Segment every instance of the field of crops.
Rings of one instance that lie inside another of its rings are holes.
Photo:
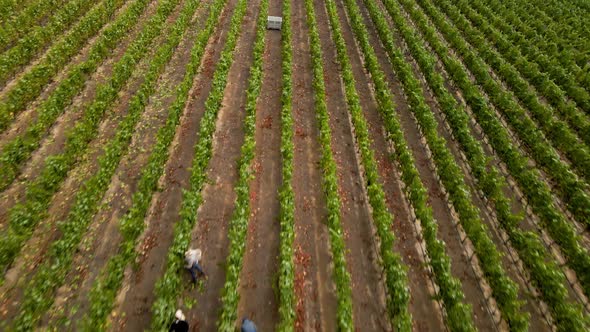
[[[590,2],[583,0],[29,0],[0,0],[0,331],[167,331],[177,309],[184,310],[192,331],[236,331],[243,317],[251,318],[262,331],[590,331]],[[201,248],[205,276],[193,287],[183,256],[188,248]],[[282,16],[282,30],[267,30],[267,16]]]

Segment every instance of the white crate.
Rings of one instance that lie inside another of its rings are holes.
[[[282,21],[282,17],[270,16],[268,16],[267,19],[267,28],[270,29],[280,30],[281,29]]]

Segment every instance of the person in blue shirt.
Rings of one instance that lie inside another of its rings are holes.
[[[253,321],[249,320],[248,318],[244,317],[242,321],[241,330],[241,332],[257,332],[256,326]]]

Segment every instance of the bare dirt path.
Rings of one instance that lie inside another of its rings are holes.
[[[496,221],[496,217],[493,211],[493,206],[482,197],[481,193],[478,189],[475,179],[471,173],[468,165],[462,155],[461,149],[458,143],[452,135],[449,127],[445,125],[444,117],[436,100],[418,66],[412,58],[400,36],[397,42],[399,48],[407,51],[405,53],[407,62],[412,65],[415,74],[419,79],[425,94],[426,100],[438,121],[438,134],[446,140],[447,146],[454,155],[457,163],[463,171],[465,183],[470,187],[472,195],[472,200],[479,210],[481,218],[490,231],[488,232],[492,240],[496,245],[499,251],[505,253],[502,259],[503,264],[510,278],[518,284],[520,291],[520,298],[524,301],[525,305],[524,309],[531,314],[531,328],[537,331],[547,331],[549,327],[537,300],[528,290],[529,286],[525,278],[515,262],[518,256],[514,250],[510,247],[509,243],[502,238],[500,228]],[[394,26],[387,16],[390,27]],[[384,12],[385,9],[380,2],[379,4]]]
[[[231,0],[226,6],[222,13],[216,30],[211,38],[203,56],[201,68],[194,81],[176,136],[172,145],[169,160],[159,184],[161,190],[154,193],[151,206],[146,219],[146,230],[140,239],[137,249],[140,253],[139,259],[133,268],[127,268],[121,290],[118,297],[116,307],[110,317],[114,317],[112,326],[112,330],[141,330],[149,327],[151,315],[151,307],[154,300],[154,285],[164,271],[168,249],[173,239],[173,225],[178,216],[182,199],[182,190],[188,186],[193,155],[200,120],[203,114],[204,104],[211,89],[211,81],[215,67],[226,39],[228,30],[224,28],[229,22],[236,0]]]
[[[198,210],[197,221],[191,235],[191,247],[203,250],[202,266],[207,275],[200,289],[185,288],[181,300],[194,301],[195,305],[187,313],[187,318],[194,326],[193,331],[216,331],[216,324],[219,317],[221,292],[226,278],[226,258],[229,252],[228,226],[235,206],[236,195],[234,188],[238,180],[237,162],[240,157],[244,136],[243,124],[245,117],[246,92],[250,75],[250,69],[253,59],[253,46],[256,35],[256,23],[260,10],[260,1],[250,1],[242,25],[242,31],[236,46],[232,64],[228,74],[222,105],[217,117],[216,128],[213,138],[213,153],[208,165],[207,176],[208,181],[202,189],[203,202]],[[191,278],[188,272],[183,271],[188,282]]]
[[[440,136],[447,140],[447,145],[451,151],[455,156],[457,163],[462,169],[465,175],[464,177],[466,184],[470,187],[472,194],[472,200],[480,212],[481,219],[488,228],[490,237],[497,247],[499,251],[505,254],[502,258],[503,265],[509,277],[518,284],[520,291],[519,295],[521,300],[525,303],[524,309],[531,314],[530,325],[531,329],[538,331],[549,331],[550,329],[539,305],[538,300],[528,291],[529,285],[515,261],[518,257],[516,253],[509,243],[502,238],[500,227],[495,219],[495,215],[491,210],[493,207],[479,195],[476,183],[465,160],[461,158],[460,148],[448,129],[443,124],[443,119],[437,106],[433,99],[434,97],[428,92],[427,94],[439,124],[438,131]]]
[[[97,159],[104,154],[104,146],[110,141],[117,131],[118,125],[127,112],[131,98],[137,91],[141,85],[144,75],[147,70],[151,54],[147,54],[137,67],[125,88],[122,89],[121,97],[107,114],[105,120],[100,125],[97,136],[90,144],[88,150],[79,163],[70,173],[58,191],[53,197],[48,209],[48,218],[41,221],[14,261],[14,265],[7,271],[5,282],[0,290],[8,290],[2,292],[2,306],[8,302],[13,305],[18,304],[24,291],[24,287],[35,272],[37,266],[44,260],[44,256],[52,242],[58,239],[61,234],[58,227],[58,222],[66,218],[72,205],[75,201],[76,195],[80,186],[93,174],[97,171],[98,167]],[[182,6],[180,4],[167,19],[167,26],[176,20]],[[6,319],[19,312],[16,310],[7,310],[8,317],[1,317]],[[155,41],[154,45],[161,43],[164,39],[160,38]],[[154,52],[157,47],[153,47],[150,53]],[[5,314],[0,311],[0,315]]]
[[[117,249],[121,239],[118,227],[120,219],[131,206],[131,198],[136,189],[141,174],[139,171],[144,167],[153,148],[158,130],[164,123],[168,115],[167,110],[174,100],[176,87],[183,79],[186,66],[190,59],[190,53],[195,37],[200,30],[208,13],[208,1],[204,1],[196,11],[191,26],[163,74],[158,81],[158,90],[152,97],[137,127],[137,131],[132,140],[128,154],[121,162],[116,172],[101,204],[102,208],[97,214],[79,248],[65,283],[56,296],[55,304],[45,317],[42,324],[50,326],[61,330],[66,329],[65,322],[69,321],[75,324],[69,323],[70,328],[75,328],[80,320],[89,309],[88,294],[100,272],[110,257]]]
[[[7,129],[0,134],[0,149],[2,149],[8,141],[14,138],[18,135],[24,132],[27,128],[38,116],[37,109],[42,102],[50,95],[65,78],[70,69],[76,65],[88,59],[92,48],[103,33],[112,23],[105,24],[92,38],[91,36],[88,41],[63,69],[59,72],[51,82],[46,85],[39,97],[34,100],[26,109],[19,113]],[[129,7],[130,2],[127,2],[115,12],[114,19],[123,13]],[[129,38],[134,31],[131,31],[128,38],[123,39],[122,43],[129,43],[132,38]],[[155,9],[155,2],[144,12],[143,17],[151,9]],[[0,91],[0,98],[3,98],[8,89],[5,88]]]
[[[547,169],[540,166],[538,162],[534,160],[533,155],[522,140],[517,130],[508,122],[504,113],[497,108],[495,104],[489,101],[488,95],[475,78],[461,57],[456,54],[455,50],[440,31],[437,31],[438,37],[448,46],[450,53],[454,55],[459,62],[463,63],[467,74],[478,88],[482,96],[486,96],[488,104],[510,137],[513,145],[520,153],[528,159],[529,167],[534,168],[539,172],[539,178],[546,183],[552,192],[556,193],[559,189],[554,177],[547,173]],[[574,218],[573,214],[568,210],[567,203],[562,200],[557,193],[552,196],[555,208],[566,217],[573,227],[576,233],[581,236],[582,245],[590,246],[590,232],[587,228]],[[490,72],[490,77],[506,90],[510,90],[492,69]],[[557,154],[565,165],[571,168],[571,164],[558,149],[554,149]],[[466,42],[470,49],[475,50],[471,44]],[[424,13],[424,9],[420,10]],[[588,189],[585,193],[588,194]]]
[[[497,167],[501,174],[506,178],[508,185],[504,190],[504,194],[511,200],[513,213],[524,213],[524,218],[519,225],[523,230],[535,232],[539,234],[540,238],[562,267],[569,282],[565,284],[572,300],[575,301],[584,296],[574,272],[565,265],[565,261],[557,245],[546,232],[541,229],[538,218],[532,211],[525,199],[524,195],[509,172],[506,167],[495,153],[479,124],[472,120],[469,124],[473,136],[481,143],[485,153],[491,160],[491,164]],[[524,309],[534,314],[531,320],[531,328],[543,331],[549,329],[547,322],[543,316],[542,310],[542,306],[539,302],[540,299],[534,296],[535,291],[529,291],[525,289],[531,284],[525,280],[522,272],[520,271],[525,269],[518,266],[520,274],[517,279],[524,291],[521,295],[527,302]],[[445,86],[455,97],[458,102],[466,105],[460,90],[453,84],[439,60],[437,64],[437,68],[442,74],[445,79]],[[499,227],[495,221],[492,223],[494,232],[494,240],[503,242],[507,241],[499,231]],[[517,264],[521,264],[517,257],[517,252],[510,253],[515,259],[510,263],[506,262],[512,269],[516,268],[515,260]],[[436,114],[440,124],[443,122],[442,116],[437,111]],[[483,193],[479,193],[480,201],[486,201],[482,197]],[[504,259],[512,259],[507,255]],[[455,156],[460,156],[456,151]],[[465,110],[470,112],[469,107]],[[493,212],[490,217],[493,219]],[[488,201],[488,208],[490,204]]]
[[[67,137],[68,132],[83,115],[83,110],[95,98],[97,88],[111,77],[114,65],[125,53],[129,45],[137,36],[152,15],[154,14],[158,4],[155,1],[142,15],[136,25],[126,38],[119,44],[113,52],[112,56],[100,66],[96,72],[90,77],[84,89],[74,99],[72,104],[68,106],[52,127],[48,135],[42,140],[39,148],[34,152],[29,160],[23,165],[21,174],[2,194],[0,198],[0,227],[5,227],[8,217],[8,212],[10,208],[23,199],[26,186],[30,180],[35,178],[41,171],[45,163],[44,162],[47,157],[58,153],[63,150]]]
[[[459,151],[458,145],[450,144],[449,146],[466,175],[466,182],[475,194],[474,201],[482,212],[487,209],[487,213],[482,214],[482,219],[490,229],[491,238],[506,255],[503,258],[503,262],[510,277],[518,283],[521,291],[519,295],[525,303],[524,309],[531,313],[530,325],[532,329],[543,331],[551,328],[547,319],[549,313],[543,313],[544,309],[536,292],[527,278],[517,253],[507,245],[508,239],[506,235],[502,233],[495,216],[492,205],[483,197],[483,193],[476,190],[475,180],[469,173],[464,157]],[[472,120],[469,124],[472,134],[481,144],[487,156],[491,158],[491,163],[498,168],[507,180],[508,185],[504,190],[505,195],[511,200],[514,213],[524,213],[525,218],[521,222],[519,226],[525,230],[539,233],[540,237],[549,251],[553,253],[568,279],[568,283],[565,285],[573,301],[585,301],[585,297],[573,271],[567,267],[558,247],[546,232],[542,231],[539,225],[538,217],[533,214],[516,182],[494,151],[482,130],[474,119],[476,118],[471,114]],[[435,66],[442,74],[445,79],[445,86],[454,96],[459,103],[466,105],[461,92],[450,80],[442,64],[439,60]],[[439,131],[450,143],[450,128],[443,126],[444,121],[439,108],[433,108],[439,124]],[[414,24],[407,14],[402,10],[410,24]],[[515,139],[514,144],[519,150],[519,142]],[[470,112],[469,106],[465,111]],[[562,203],[556,202],[557,207]],[[546,179],[545,174],[541,177]],[[468,73],[472,79],[471,73]]]
[[[450,207],[443,188],[437,179],[433,171],[434,167],[433,162],[429,157],[424,140],[412,115],[404,96],[401,84],[397,79],[389,62],[388,57],[376,33],[376,29],[372,23],[362,1],[357,1],[369,31],[369,37],[395,97],[396,108],[407,141],[416,159],[416,164],[422,180],[429,192],[430,201],[435,219],[439,222],[439,236],[447,245],[447,251],[452,261],[451,268],[452,273],[460,279],[467,303],[472,304],[476,327],[481,331],[495,331],[496,324],[492,315],[493,309],[489,308],[486,299],[487,297],[473,268],[472,263],[468,257],[456,226],[457,217]]]
[[[282,63],[281,58],[281,31],[268,30],[265,37],[265,49],[263,61],[263,75],[262,87],[258,101],[256,119],[256,153],[254,161],[255,176],[250,185],[250,203],[252,214],[250,218],[245,252],[240,281],[240,302],[238,306],[238,319],[246,316],[253,320],[261,331],[271,331],[275,329],[278,321],[278,306],[275,288],[277,280],[280,226],[279,222],[280,204],[278,194],[282,179],[280,146],[281,142],[281,126],[280,122],[281,100]],[[280,0],[270,0],[269,5],[269,15],[281,17],[282,7]]]
[[[332,260],[329,244],[329,235],[325,221],[327,215],[325,197],[322,187],[322,172],[319,165],[321,152],[318,140],[319,134],[312,91],[312,76],[309,37],[304,1],[291,1],[292,6],[293,80],[293,101],[292,105],[295,135],[294,134],[293,186],[295,201],[295,266],[296,324],[295,331],[336,331],[336,299]]]
[[[356,45],[350,25],[346,17],[342,3],[338,2],[337,7],[343,33],[356,82],[356,86],[368,125],[374,153],[378,164],[380,178],[383,184],[389,209],[394,215],[393,231],[396,236],[395,249],[401,256],[403,261],[409,269],[408,276],[411,298],[410,309],[414,322],[414,331],[445,331],[440,304],[434,299],[435,293],[430,272],[426,266],[425,250],[421,246],[422,239],[412,223],[416,222],[402,188],[403,184],[396,166],[390,153],[390,146],[386,138],[381,118],[379,114],[373,92],[370,87],[370,78],[364,70],[360,52]]]
[[[326,94],[332,138],[331,147],[336,161],[339,193],[341,200],[341,219],[347,251],[346,256],[346,265],[351,276],[352,288],[353,312],[355,326],[370,330],[391,331],[392,327],[388,318],[383,270],[379,263],[380,259],[378,245],[376,241],[377,232],[374,227],[364,187],[364,180],[361,174],[355,139],[341,79],[339,73],[340,66],[337,61],[335,47],[332,40],[325,4],[315,1],[315,10],[323,54],[324,76],[326,88]]]
[[[38,64],[46,58],[49,52],[48,51],[65,36],[67,36],[79,23],[83,19],[98,6],[104,6],[104,1],[97,1],[89,6],[88,6],[86,10],[80,11],[77,18],[61,32],[61,35],[55,36],[53,40],[45,43],[42,48],[33,53],[29,60],[26,64],[17,66],[9,78],[0,82],[0,90],[5,90],[11,87],[25,75],[33,67]],[[115,10],[115,15],[119,14],[122,7],[128,6],[130,1],[128,1]],[[20,46],[25,49],[26,44]],[[0,52],[0,53],[4,53],[4,51]]]

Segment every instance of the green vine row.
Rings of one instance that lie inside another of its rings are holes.
[[[559,105],[567,96],[573,100],[572,106],[578,105],[581,109],[590,111],[590,94],[584,87],[576,81],[576,75],[581,74],[578,67],[564,66],[555,58],[543,52],[534,45],[531,45],[529,40],[518,36],[517,30],[499,18],[484,5],[482,0],[466,6],[464,2],[460,4],[461,11],[470,17],[471,22],[475,22],[490,33],[491,39],[499,43],[495,45],[501,50],[506,50],[507,59],[511,60],[515,66],[529,81],[533,85],[554,105]],[[484,25],[480,23],[484,16],[486,21]],[[519,57],[519,51],[526,59]]]
[[[110,20],[117,10],[124,2],[123,0],[104,0],[92,8],[63,39],[54,44],[46,53],[39,63],[34,65],[8,89],[0,102],[0,133],[5,131],[15,118],[25,109],[27,105],[40,95],[43,89],[51,80],[71,59],[75,55],[88,39],[98,32],[100,28]],[[26,64],[34,56],[34,52],[41,41],[39,36],[35,35],[27,39],[22,39],[19,44],[0,56],[0,81],[6,79],[17,67]],[[56,34],[63,34],[62,30],[57,31],[47,30],[47,32],[39,32],[42,36],[46,36],[49,40],[56,38]],[[75,0],[71,3],[83,2],[88,3],[88,1]]]
[[[27,127],[25,131],[7,142],[2,148],[0,155],[0,168],[4,169],[0,176],[0,190],[6,189],[16,178],[20,174],[21,168],[31,155],[40,145],[42,140],[60,115],[65,111],[66,107],[72,103],[74,97],[82,91],[87,81],[100,65],[110,56],[112,51],[118,44],[136,24],[138,19],[148,6],[150,0],[133,0],[127,9],[111,23],[98,38],[97,42],[92,47],[86,60],[72,67],[58,84],[54,91],[40,105],[37,109],[37,118]],[[10,94],[9,99],[25,100],[23,93],[29,93],[35,84],[31,82],[30,87],[24,90],[17,89],[14,95]],[[85,25],[84,31],[98,29],[97,22],[93,19],[86,22],[90,25]],[[109,16],[98,12],[96,18],[105,21],[98,25],[104,24]],[[123,2],[119,1],[116,6],[102,8],[106,11],[113,10]],[[64,46],[76,44],[67,42]],[[0,103],[1,110],[4,104]]]
[[[581,320],[582,314],[579,307],[568,302],[568,294],[565,285],[566,281],[565,276],[557,264],[536,234],[532,232],[523,231],[517,227],[524,217],[512,213],[512,206],[510,201],[504,194],[503,189],[507,187],[506,182],[496,167],[492,166],[481,145],[471,134],[469,127],[469,117],[464,108],[460,106],[449,91],[444,87],[444,79],[435,67],[436,59],[425,49],[424,44],[415,30],[406,22],[397,5],[391,0],[384,0],[385,6],[397,28],[402,34],[414,58],[419,65],[429,86],[433,91],[451,129],[465,154],[472,173],[476,178],[478,187],[494,206],[499,223],[507,234],[512,245],[518,252],[520,258],[529,272],[534,285],[539,291],[543,300],[547,303],[557,323],[567,326],[570,320]]]
[[[0,0],[0,20],[7,21],[12,18],[16,16],[29,5],[29,0],[24,0],[20,1],[16,0]]]
[[[150,206],[153,195],[158,186],[158,181],[163,174],[166,163],[169,157],[169,149],[175,136],[177,128],[189,97],[189,93],[196,75],[201,67],[201,61],[208,42],[216,28],[221,12],[225,6],[226,0],[218,0],[210,6],[209,14],[203,29],[198,33],[191,51],[191,56],[182,81],[176,90],[176,98],[167,112],[168,116],[164,126],[158,130],[155,146],[141,172],[141,176],[137,186],[137,191],[133,194],[131,207],[118,223],[124,240],[119,245],[118,253],[110,258],[91,288],[89,297],[90,307],[89,311],[84,318],[85,329],[90,330],[97,326],[103,327],[107,317],[113,308],[115,299],[122,284],[125,269],[137,256],[136,248],[138,239],[145,229],[144,219]]]
[[[529,318],[527,314],[522,312],[522,302],[518,300],[518,285],[508,277],[502,265],[500,253],[488,234],[488,230],[480,218],[479,211],[471,201],[470,191],[465,183],[462,172],[446,144],[446,140],[438,135],[436,120],[425,100],[423,89],[414,74],[411,65],[405,61],[403,53],[395,44],[393,35],[383,15],[374,2],[366,1],[371,17],[376,25],[383,44],[392,65],[403,86],[410,107],[430,148],[439,178],[447,191],[451,202],[459,216],[459,221],[467,236],[471,240],[482,271],[492,290],[493,295],[504,318],[508,323],[511,329],[521,331],[527,330]]]
[[[399,256],[392,252],[394,237],[391,231],[393,221],[393,217],[387,208],[383,187],[380,182],[375,159],[371,144],[368,126],[363,114],[349,58],[346,52],[346,45],[338,19],[336,7],[333,1],[329,0],[327,3],[333,35],[345,88],[347,100],[355,132],[356,139],[361,155],[369,201],[371,205],[373,218],[381,240],[381,255],[383,259],[388,291],[395,295],[401,289],[407,289],[407,279],[403,270]],[[427,191],[420,179],[414,164],[413,156],[409,155],[409,163],[400,163],[402,170],[402,179],[416,215],[420,221],[423,229],[423,234],[435,281],[439,286],[441,298],[447,313],[447,321],[454,331],[474,331],[471,308],[463,302],[464,298],[460,281],[451,275],[450,259],[447,255],[444,243],[437,239],[437,225],[432,213],[432,209],[427,204]],[[395,310],[400,304],[391,303],[398,297],[389,295],[388,300],[389,307]],[[409,305],[406,301],[400,305]],[[368,39],[364,34],[363,39]],[[392,312],[395,320],[395,312]]]
[[[152,331],[167,331],[171,319],[174,315],[180,294],[182,290],[180,273],[183,269],[184,259],[184,253],[189,247],[191,239],[190,234],[197,220],[197,211],[202,202],[201,192],[207,179],[207,166],[211,158],[213,150],[213,135],[215,131],[217,115],[222,103],[229,70],[232,64],[237,42],[242,30],[242,23],[244,19],[248,3],[246,0],[239,0],[230,22],[227,40],[215,69],[212,81],[212,89],[205,103],[205,111],[201,121],[198,135],[199,139],[194,149],[195,153],[192,164],[189,188],[183,192],[183,198],[181,208],[179,213],[180,219],[174,226],[174,237],[173,242],[168,251],[166,266],[164,275],[157,281],[155,289],[155,301],[152,307]]]
[[[241,148],[241,155],[237,165],[239,177],[234,189],[237,195],[233,214],[230,220],[228,232],[229,244],[229,252],[226,262],[228,267],[226,271],[226,278],[221,295],[221,314],[217,323],[218,331],[235,331],[235,323],[238,319],[237,310],[240,297],[239,291],[240,275],[243,264],[243,257],[246,246],[246,239],[250,217],[250,182],[254,176],[252,170],[252,163],[256,150],[256,108],[262,85],[263,69],[263,59],[268,11],[268,0],[261,0],[260,9],[256,27],[256,34],[253,51],[253,63],[250,68],[246,98],[244,128],[244,142]]]
[[[168,39],[166,43],[158,47],[145,77],[146,79],[131,100],[128,113],[118,126],[115,136],[105,147],[105,154],[98,158],[99,170],[84,183],[75,197],[73,206],[65,220],[59,223],[61,237],[50,245],[47,256],[25,290],[24,298],[14,325],[17,331],[23,331],[32,329],[41,316],[53,303],[55,290],[62,285],[81,240],[98,209],[101,200],[110,183],[122,157],[127,153],[129,144],[149,99],[156,88],[157,79],[171,58],[173,53],[189,23],[198,3],[198,0],[187,1],[176,22],[167,33]],[[176,6],[175,1],[161,2],[159,10],[151,24],[147,26],[139,40],[145,40],[148,47],[152,40],[149,36],[162,32],[163,24]]]
[[[293,178],[293,157],[294,153],[293,134],[292,99],[292,54],[291,9],[290,1],[283,2],[281,36],[282,34],[282,49],[281,54],[282,58],[281,131],[282,182],[279,192],[280,208],[280,234],[278,290],[279,306],[278,304],[279,320],[277,330],[283,332],[294,332],[296,315],[295,306],[295,273],[293,244],[295,236],[295,227],[294,214],[295,210],[294,195],[292,184]]]
[[[173,11],[179,0],[171,0],[161,3],[156,13],[120,60],[115,64],[112,76],[108,81],[98,87],[96,97],[92,103],[86,107],[83,117],[77,123],[68,133],[64,149],[61,153],[47,157],[39,176],[26,185],[24,202],[19,203],[9,210],[9,226],[0,239],[0,270],[4,269],[11,264],[26,240],[30,238],[37,224],[47,216],[47,210],[53,196],[67,176],[69,172],[79,161],[86,152],[90,142],[96,137],[99,125],[108,110],[118,98],[121,90],[126,84],[138,63],[147,56],[150,45],[159,34],[167,18]]]
[[[44,17],[50,14],[65,3],[68,0],[38,0],[25,9],[21,12],[14,16],[9,20],[1,20],[5,23],[0,28],[0,50],[4,50],[12,43],[20,39],[24,35],[28,34],[31,30],[38,26],[37,23]],[[0,4],[1,6],[5,4]]]
[[[555,35],[554,31],[539,36],[530,17],[524,24],[515,12],[518,10],[525,11],[525,9],[520,7],[508,10],[503,3],[494,2],[485,4],[478,2],[473,4],[480,13],[488,17],[495,27],[504,33],[514,45],[518,45],[522,54],[535,61],[543,71],[547,72],[547,68],[552,68],[553,75],[568,75],[586,89],[590,91],[590,71],[585,71],[574,62],[575,55],[573,50],[564,48],[562,44],[557,44],[551,40],[551,36]],[[590,118],[581,110],[577,108],[575,102],[566,99],[564,94],[555,83],[545,78],[541,78],[545,83],[545,96],[547,100],[559,113],[562,119],[568,122],[569,126],[577,132],[580,138],[586,145],[590,147]],[[562,72],[567,70],[569,73]]]
[[[416,24],[426,40],[439,57],[449,75],[461,90],[463,96],[469,105],[477,121],[487,136],[492,147],[503,162],[522,190],[532,208],[534,213],[539,216],[542,225],[561,248],[569,266],[575,271],[586,294],[588,294],[590,263],[588,252],[582,245],[580,237],[576,234],[574,228],[558,210],[553,203],[552,194],[547,184],[541,180],[539,171],[528,167],[528,161],[513,144],[508,133],[476,86],[470,79],[467,72],[458,59],[450,56],[450,51],[438,37],[436,29],[428,23],[426,16],[416,8],[415,3],[407,0],[401,2]],[[432,4],[425,4],[432,9]],[[442,21],[442,17],[437,20]]]
[[[528,2],[516,4],[512,2],[499,2],[495,0],[484,0],[489,8],[502,17],[504,24],[507,24],[512,29],[511,34],[518,34],[514,37],[525,45],[541,50],[542,54],[558,61],[565,68],[573,74],[576,81],[588,90],[590,90],[590,72],[583,69],[590,65],[583,60],[589,55],[583,55],[583,49],[571,38],[567,38],[561,31],[562,27],[557,25],[541,13],[538,8]],[[590,46],[590,41],[584,41]],[[523,38],[519,35],[522,34]]]
[[[586,225],[590,225],[590,197],[587,193],[588,185],[576,177],[568,165],[561,161],[557,153],[546,140],[544,136],[535,126],[531,119],[526,116],[525,112],[514,100],[512,94],[508,92],[496,81],[491,77],[488,67],[469,47],[465,40],[461,36],[458,28],[451,25],[448,20],[444,19],[441,12],[434,8],[427,7],[430,16],[434,18],[438,27],[446,37],[453,33],[455,37],[448,40],[461,57],[466,66],[471,72],[478,83],[487,94],[490,100],[503,114],[518,136],[524,143],[524,148],[530,152],[530,156],[537,162],[539,167],[544,168],[548,176],[552,178],[557,193],[564,202],[567,209],[571,211],[575,218]],[[451,13],[451,20],[456,21],[457,17]],[[461,25],[461,29],[466,29],[466,26]],[[426,2],[421,0],[420,4]]]
[[[583,164],[588,158],[587,147],[577,142],[575,136],[566,124],[554,118],[552,109],[548,106],[542,104],[535,94],[527,90],[528,86],[518,74],[516,70],[532,85],[537,89],[538,93],[548,100],[553,105],[555,110],[574,128],[584,128],[585,124],[589,122],[587,116],[577,109],[575,102],[568,102],[566,95],[551,79],[547,74],[541,73],[541,69],[545,71],[558,72],[570,80],[574,78],[562,72],[562,68],[554,68],[547,58],[536,51],[532,56],[530,52],[526,52],[535,62],[530,61],[500,32],[493,27],[487,20],[498,21],[496,17],[484,16],[478,13],[467,4],[461,1],[454,5],[471,21],[472,26],[480,30],[483,35],[494,41],[495,47],[511,65],[501,60],[487,59],[491,56],[498,57],[498,53],[492,51],[486,46],[482,50],[486,60],[499,73],[505,77],[505,81],[511,86],[515,94],[531,112],[549,139],[568,156],[581,175],[587,180],[589,172]],[[489,15],[493,15],[479,2],[471,2],[470,6],[476,6],[480,11],[484,11]],[[584,135],[589,132],[579,132],[580,138],[588,145],[590,137]],[[587,100],[588,94],[582,87],[575,88],[581,90],[587,95],[576,98]],[[574,119],[584,123],[577,125],[573,123]],[[482,35],[475,29],[474,34]],[[481,41],[481,37],[473,37],[468,38],[476,38]],[[554,78],[559,82],[560,78]],[[561,140],[559,136],[565,136]],[[572,146],[567,148],[566,144]]]
[[[319,141],[321,150],[320,165],[323,175],[322,183],[327,205],[327,225],[329,232],[331,254],[334,265],[334,280],[336,287],[337,307],[336,311],[338,328],[342,331],[354,331],[352,300],[351,278],[346,266],[345,254],[346,250],[340,216],[341,204],[338,188],[338,183],[336,169],[336,164],[333,157],[331,146],[332,139],[327,106],[322,59],[322,52],[314,7],[312,0],[305,0],[305,5],[309,35],[312,70],[312,82],[316,116],[319,129]]]

